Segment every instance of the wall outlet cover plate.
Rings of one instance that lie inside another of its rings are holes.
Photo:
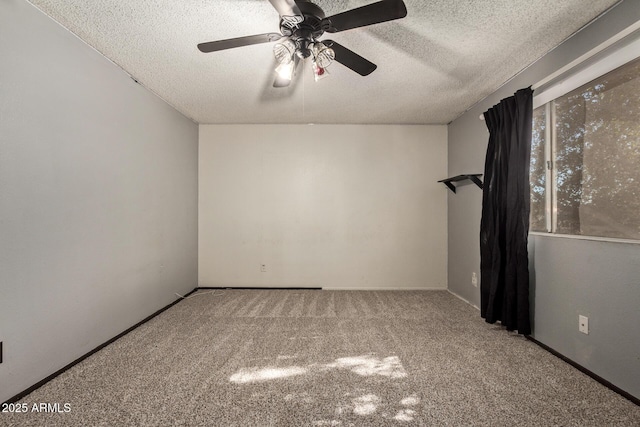
[[[579,332],[581,332],[585,334],[589,334],[588,317],[581,315],[579,315]]]

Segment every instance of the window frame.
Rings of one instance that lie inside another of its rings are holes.
[[[533,109],[544,106],[545,110],[545,179],[545,213],[546,231],[530,231],[530,235],[622,243],[640,244],[640,239],[627,239],[611,237],[557,233],[557,169],[555,163],[557,147],[556,131],[555,104],[556,99],[640,57],[640,21],[623,31],[531,87],[534,88]]]

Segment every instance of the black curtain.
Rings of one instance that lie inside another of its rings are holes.
[[[528,239],[530,206],[529,175],[532,129],[533,89],[527,88],[518,91],[511,97],[505,99],[483,114],[490,134],[485,162],[480,240],[481,258],[481,316],[489,323],[501,322],[508,330],[527,335],[531,333],[529,303]]]

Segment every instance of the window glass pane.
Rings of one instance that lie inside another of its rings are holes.
[[[640,238],[640,60],[635,60],[555,100],[555,121],[556,140],[555,155],[557,199],[557,233],[636,239]]]
[[[533,130],[531,150],[530,175],[530,196],[531,200],[530,221],[530,231],[547,231],[546,224],[545,200],[546,194],[546,170],[545,147],[547,143],[546,138],[546,119],[545,106],[541,106],[533,111]]]

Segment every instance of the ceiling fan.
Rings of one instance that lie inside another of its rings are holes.
[[[318,40],[325,32],[334,33],[402,18],[408,14],[403,0],[383,0],[327,17],[320,7],[307,0],[269,0],[280,16],[280,33],[267,33],[202,43],[197,46],[200,51],[206,53],[262,43],[277,42],[274,46],[274,55],[279,65],[276,69],[277,76],[273,87],[285,87],[289,85],[299,62],[311,57],[315,81],[328,75],[326,69],[334,60],[363,76],[369,75],[376,69],[376,65],[352,51],[332,40]]]

